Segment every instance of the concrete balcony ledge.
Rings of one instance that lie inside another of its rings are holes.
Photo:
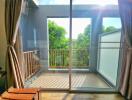
[[[69,69],[62,69],[54,68],[50,68],[49,67],[48,72],[57,72],[64,73],[67,72],[65,73],[69,72]],[[87,69],[71,69],[72,72],[79,72],[84,73],[82,72],[86,73],[84,72],[90,72],[89,68]]]

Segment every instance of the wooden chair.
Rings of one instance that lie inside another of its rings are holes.
[[[7,99],[3,99],[0,95],[0,100],[9,100]]]
[[[40,90],[36,88],[14,88],[12,87],[8,89],[8,92],[10,93],[14,93],[21,94],[19,93],[30,94],[34,94],[39,93]]]
[[[8,91],[3,93],[2,96],[2,100],[8,99],[8,100],[12,99],[10,100],[39,100],[39,89],[31,88],[19,88],[21,89],[11,87],[11,88],[8,89]]]
[[[5,92],[1,95],[2,99],[3,100],[7,100],[5,99],[10,100],[37,100],[39,99],[35,98],[35,94],[18,94]]]

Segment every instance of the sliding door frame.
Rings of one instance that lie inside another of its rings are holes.
[[[70,48],[69,57],[70,55],[69,66],[69,71],[68,69],[69,75],[69,88],[65,89],[53,88],[42,88],[42,90],[46,90],[51,91],[49,90],[54,91],[52,90],[59,91],[63,91],[78,92],[89,92],[100,93],[104,93],[109,92],[107,93],[111,92],[114,93],[112,92],[116,92],[119,90],[116,88],[93,88],[89,87],[85,89],[81,90],[82,89],[72,89],[72,83],[71,85],[72,81],[72,74],[71,76],[72,72],[72,19],[74,18],[73,13],[73,2],[72,1],[74,0],[70,0],[70,7],[69,12],[70,10],[69,16],[65,16],[68,18],[69,18],[69,31],[70,35],[69,33],[70,39],[69,37],[70,41],[70,45],[69,43]],[[111,14],[109,15],[110,14],[105,14],[100,17],[103,18],[103,16],[111,16]],[[93,22],[93,16],[88,15],[92,20],[92,24]],[[52,18],[53,17],[54,19],[55,16],[47,16],[48,19],[48,17]],[[119,16],[115,14],[115,15],[112,17],[117,16],[119,17]],[[92,12],[91,10],[90,14]]]
[[[69,58],[70,56],[70,60],[69,63],[70,61],[69,68],[69,91],[76,92],[93,92],[97,93],[95,92],[99,93],[97,92],[101,93],[102,91],[102,93],[106,92],[104,93],[109,92],[107,93],[111,92],[113,93],[114,92],[118,92],[119,79],[120,71],[120,57],[118,60],[118,65],[117,78],[117,82],[116,87],[108,88],[97,88],[89,87],[85,89],[80,89],[82,88],[78,89],[72,89],[72,27],[73,23],[72,25],[73,11],[73,0],[70,0],[70,22],[68,23],[70,23],[69,27],[70,39],[70,53],[68,54],[70,54]],[[102,21],[104,20],[102,20],[104,16],[100,14],[101,15],[96,15],[97,18],[93,17],[92,18],[92,25],[93,27],[97,25],[95,25],[96,23],[95,22],[98,22],[97,26],[99,23],[101,26],[101,28],[100,26],[101,30],[100,29],[98,30],[96,31],[101,32],[102,30],[103,25],[102,27]],[[92,33],[95,32],[96,34],[95,29],[96,28],[92,28]],[[119,58],[120,56],[121,54],[119,49],[119,51]],[[98,60],[97,62],[96,66],[97,64],[97,70],[98,68]],[[94,21],[94,23],[93,24],[93,19],[97,19]],[[98,36],[98,43],[99,41],[99,34]],[[99,54],[97,57],[98,59]],[[97,21],[100,20],[100,22]],[[98,50],[97,51],[98,53]]]

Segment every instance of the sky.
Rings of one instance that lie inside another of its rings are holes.
[[[72,25],[73,23],[72,28],[72,35],[73,39],[76,39],[77,38],[79,33],[83,33],[86,26],[90,24],[91,24],[91,20],[88,18],[73,18],[72,21]],[[54,21],[56,24],[64,28],[65,28],[66,32],[67,32],[66,37],[69,38],[69,18],[48,18],[48,20]]]
[[[104,27],[113,26],[116,28],[120,29],[121,27],[121,22],[120,18],[103,18],[103,25]]]
[[[73,5],[76,4],[74,5],[79,4],[94,4],[103,6],[106,5],[110,4],[117,5],[118,4],[118,0],[73,0]],[[67,5],[70,4],[70,0],[39,0],[39,4],[42,5],[59,5],[63,4]]]
[[[72,37],[73,39],[77,39],[78,35],[78,34],[83,33],[85,28],[86,28],[86,26],[91,24],[91,19],[89,18],[73,18],[72,21]],[[66,37],[69,38],[69,18],[49,18],[47,19],[55,22],[55,23],[64,28],[65,28],[66,32],[67,32]],[[103,21],[103,25],[104,27],[113,26],[116,28],[121,28],[121,23],[119,18],[104,18]]]

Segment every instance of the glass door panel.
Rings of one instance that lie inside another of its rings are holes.
[[[35,32],[36,32],[38,36],[36,37],[41,40],[37,40],[38,44],[37,47],[38,47],[40,51],[41,63],[42,65],[39,72],[38,71],[36,75],[33,76],[36,76],[30,79],[32,80],[27,81],[28,85],[28,87],[33,87],[40,88],[48,90],[69,90],[69,51],[70,53],[69,44],[69,12],[70,14],[69,8],[70,0],[64,0],[58,5],[59,2],[57,2],[53,0],[41,0],[40,5],[38,5],[38,9],[36,10],[32,8],[31,9],[35,14],[33,15],[39,15],[37,16],[33,16],[34,20],[30,21],[35,23],[28,24],[34,28],[37,27]],[[62,6],[62,4],[65,4],[65,6]],[[32,17],[32,14],[29,16]],[[29,36],[32,37],[32,36],[33,35]],[[30,30],[32,29],[31,27]]]
[[[47,76],[47,80],[49,80],[48,84],[48,88],[63,89],[69,89],[69,44],[68,46],[69,42],[69,18],[48,18],[48,26],[49,42],[49,64],[48,71],[45,76],[46,78]]]
[[[40,51],[40,54],[43,65],[41,68],[41,73],[37,74],[29,86],[30,87],[35,87],[47,89],[64,90],[72,90],[99,91],[107,90],[112,89],[117,86],[118,68],[120,49],[120,45],[121,31],[120,33],[121,24],[119,18],[102,18],[101,13],[97,10],[95,13],[93,9],[96,9],[92,4],[96,4],[96,0],[95,1],[90,5],[84,5],[85,0],[74,0],[71,10],[69,5],[71,0],[65,2],[58,0],[51,0],[44,3],[42,0],[38,10],[36,10],[36,14],[43,17],[37,24],[42,23],[37,26],[41,26],[41,29],[36,29],[38,30],[33,32],[38,33],[44,33],[44,39],[40,36],[36,36],[33,38],[38,37],[43,40],[43,46],[39,47]],[[71,23],[70,22],[70,10],[72,13]],[[39,13],[44,13],[44,17]],[[36,45],[38,41],[35,41],[35,47]],[[39,45],[41,46],[42,44],[40,41]],[[73,31],[71,33],[69,28]],[[30,81],[26,82],[30,84]],[[35,18],[38,19],[40,18]]]
[[[99,72],[95,71],[92,70],[94,66],[90,65],[90,61],[92,57],[93,56],[90,56],[91,51],[95,51],[95,47],[92,46],[90,42],[92,42],[91,41],[90,37],[92,36],[91,33],[91,26],[92,22],[91,18],[72,18],[72,50],[72,64],[71,71],[72,69],[71,80],[71,84],[72,88],[70,89],[84,90],[89,90],[89,88],[93,89],[98,88],[110,88],[109,86],[98,73]],[[94,67],[97,68],[97,67],[98,66]]]
[[[91,13],[85,7],[77,5],[73,2],[72,11],[72,38],[71,61],[72,63],[70,67],[71,67],[71,90],[93,91],[109,91],[114,90],[116,86],[118,69],[119,65],[120,42],[121,37],[121,33],[120,31],[121,27],[120,20],[116,19],[115,23],[111,20],[109,21],[105,19],[102,20],[102,16],[100,16],[100,13],[92,15],[92,12],[90,16],[88,13]],[[108,31],[109,35],[105,35]],[[117,26],[117,28],[116,28],[112,26]],[[107,48],[109,49],[104,49]]]
[[[71,84],[72,88],[84,88],[88,87],[89,83],[88,84],[86,79],[87,77],[87,73],[89,70],[89,58],[90,60],[89,52],[90,42],[91,26],[91,18],[83,18],[79,17],[77,18],[72,18],[72,59],[71,57],[72,61],[72,65],[71,68],[72,72],[71,77]]]

